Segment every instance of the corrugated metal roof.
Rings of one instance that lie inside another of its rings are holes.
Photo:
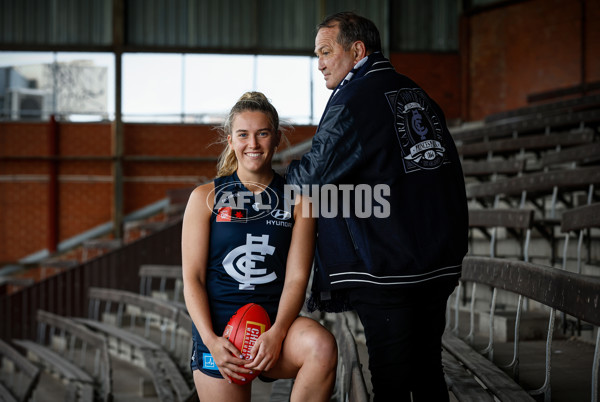
[[[117,4],[122,4],[124,12],[124,43],[126,50],[187,51],[237,53],[282,53],[313,54],[315,27],[325,16],[334,12],[351,10],[372,19],[380,30],[385,51],[445,51],[458,49],[458,0],[198,0],[116,0]],[[14,48],[21,45],[99,47],[112,45],[113,0],[0,0],[0,43]]]
[[[280,50],[313,51],[313,31],[319,16],[316,1],[276,0],[131,0],[126,3],[127,25],[126,44],[130,46],[197,48],[219,51],[268,51]]]
[[[19,45],[74,45],[103,46],[110,45],[112,41],[112,0],[0,0],[0,43]]]
[[[396,51],[449,51],[458,49],[458,28],[459,8],[458,1],[454,0],[403,0],[401,1],[392,1],[392,30],[391,47]]]

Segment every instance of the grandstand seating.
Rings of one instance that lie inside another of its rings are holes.
[[[140,281],[140,294],[150,296],[160,297],[175,303],[180,303],[183,301],[182,294],[183,289],[182,274],[182,267],[179,265],[158,265],[148,264],[141,266],[139,271]],[[153,287],[153,279],[159,279],[159,287],[156,291]],[[173,286],[166,287],[171,282]]]
[[[500,218],[494,223],[489,221],[490,216],[520,211],[533,219],[518,229],[527,230],[526,242],[516,251],[505,243],[514,241],[507,236],[497,237],[495,231],[478,237],[472,231],[470,252],[463,264],[463,274],[456,298],[452,298],[454,314],[449,313],[446,333],[444,337],[444,359],[449,387],[458,400],[488,400],[493,397],[503,400],[529,399],[518,388],[526,388],[529,395],[549,401],[554,396],[561,398],[570,391],[553,386],[557,376],[564,377],[563,364],[551,366],[554,339],[558,337],[561,348],[573,350],[566,338],[569,327],[577,339],[592,343],[595,336],[596,351],[593,358],[579,360],[579,366],[586,364],[586,393],[560,400],[597,400],[599,359],[598,314],[591,301],[600,289],[600,270],[592,258],[598,254],[598,233],[592,229],[599,226],[600,212],[594,201],[598,200],[598,186],[600,182],[598,130],[600,111],[596,96],[583,100],[580,108],[575,100],[559,106],[531,109],[533,115],[522,112],[491,119],[481,127],[460,129],[454,135],[464,161],[472,227],[501,226]],[[545,265],[528,262],[532,226],[551,243],[551,252],[545,254]],[[498,165],[505,167],[517,161],[523,162],[521,170],[496,171]],[[560,236],[556,231],[563,231],[562,250],[563,258],[560,268],[552,267],[558,260]],[[569,252],[568,240],[571,233],[578,235],[576,252]],[[498,256],[494,248],[499,241],[504,245],[503,249],[514,251],[509,255]],[[515,334],[508,339],[498,342],[512,324]],[[505,303],[499,305],[496,300],[497,289],[503,289]],[[540,353],[531,352],[540,349],[535,340],[542,335],[546,341]],[[529,360],[533,354],[536,363],[527,362],[527,370],[523,369],[524,353]],[[471,305],[469,315],[463,315],[461,306]],[[585,235],[588,253],[584,256],[581,249]],[[561,107],[570,109],[565,114],[557,113]],[[483,284],[486,291],[475,293]],[[502,325],[493,316],[500,314]],[[501,357],[494,355],[499,350],[503,351]],[[473,372],[477,378],[477,383],[472,382]],[[523,325],[530,318],[534,324]],[[485,159],[471,161],[472,156]],[[465,291],[470,285],[472,293]],[[582,264],[588,269],[583,273]],[[587,144],[577,145],[580,140]]]
[[[472,177],[480,179],[483,181],[488,180],[495,180],[499,176],[514,176],[523,172],[525,168],[526,160],[522,159],[510,159],[506,160],[482,160],[481,161],[465,160],[462,163],[463,174],[467,178]]]
[[[40,369],[23,356],[23,355],[6,342],[0,340],[0,356],[2,364],[2,369],[0,379],[0,394],[3,400],[10,402],[15,401],[26,401],[30,399],[37,384],[40,374]]]
[[[506,139],[502,139],[457,145],[457,149],[459,153],[463,158],[490,157],[498,155],[514,155],[518,153],[531,152],[538,152],[559,147],[564,147],[591,143],[594,138],[594,132],[590,127],[573,131],[552,133],[553,134],[539,134]]]
[[[575,98],[536,105],[531,105],[520,108],[504,111],[486,116],[485,123],[491,123],[509,120],[539,118],[545,115],[551,114],[558,115],[564,115],[583,110],[592,109],[600,107],[600,94],[593,94],[591,95]]]
[[[464,262],[462,280],[500,288],[521,295],[549,307],[548,328],[546,332],[545,353],[540,359],[545,362],[543,370],[543,382],[540,387],[529,392],[534,395],[543,394],[549,398],[552,393],[550,377],[552,371],[556,376],[557,367],[551,370],[552,350],[552,343],[555,332],[555,311],[562,311],[597,326],[600,322],[600,315],[594,301],[600,291],[600,276],[586,276],[555,268],[524,262],[504,259],[483,257],[467,257]],[[454,357],[458,359],[484,383],[488,389],[502,400],[516,400],[514,396],[500,395],[495,392],[507,392],[506,378],[495,374],[489,375],[490,371],[481,367],[483,361],[478,354],[473,354],[474,349],[466,348],[463,342],[455,335],[447,331],[445,335],[443,345]],[[598,366],[600,338],[597,338],[594,359],[588,368],[590,372],[588,379],[591,385],[588,389],[592,391],[590,400],[595,400],[598,388]],[[519,371],[518,367],[513,372],[516,382],[525,374],[523,370]],[[495,307],[493,301],[490,305],[490,315]],[[532,370],[532,366],[528,365],[528,370]],[[488,360],[484,367],[492,361]]]
[[[538,134],[555,130],[560,130],[578,128],[596,124],[600,121],[600,108],[597,107],[592,109],[572,112],[573,113],[556,114],[551,113],[540,116],[533,115],[525,116],[516,120],[507,119],[475,127],[467,126],[461,128],[453,129],[452,134],[455,141],[459,144],[483,141],[488,141],[492,139],[511,137],[518,135]]]
[[[27,339],[13,340],[16,345],[25,350],[27,355],[63,380],[68,383],[66,401],[112,401],[112,381],[111,364],[108,354],[108,346],[104,337],[89,330],[66,317],[59,316],[39,309],[37,313],[38,335],[36,342]]]
[[[443,357],[452,400],[529,400],[552,397],[562,402],[569,391],[554,383],[563,376],[561,359],[551,353],[556,343],[568,354],[570,342],[582,342],[586,351],[585,369],[595,370],[582,381],[587,390],[577,390],[577,398],[592,399],[598,392],[598,367],[600,363],[598,310],[590,302],[599,291],[599,223],[600,145],[598,130],[600,122],[599,95],[492,116],[480,126],[452,129],[462,158],[470,212],[470,254],[464,261],[462,283],[450,303]],[[24,358],[27,353],[50,348],[49,339],[36,338],[40,322],[65,329],[53,335],[54,343],[69,351],[69,335],[87,339],[87,351],[96,350],[104,357],[102,341],[110,355],[100,370],[114,380],[121,372],[115,370],[124,360],[137,366],[156,394],[149,392],[149,399],[189,401],[196,397],[188,367],[191,320],[181,299],[180,221],[191,188],[172,190],[168,207],[159,219],[130,223],[129,229],[140,231],[138,241],[122,241],[110,254],[90,255],[95,242],[90,242],[87,260],[53,277],[23,289],[17,297],[5,295],[0,303],[0,320],[9,324],[0,328],[0,351],[6,368],[0,377],[0,392],[9,400],[25,400],[37,391],[44,356],[32,364]],[[341,348],[336,399],[366,402],[371,385],[365,381],[366,362],[359,362],[359,349],[365,347],[359,333],[361,324],[349,325],[347,314],[315,316],[333,331]],[[77,365],[90,359],[80,357],[69,363],[90,378],[74,380],[67,394],[75,399],[91,393],[102,399],[117,392],[105,375]],[[289,160],[309,150],[309,141],[275,156],[281,170]],[[289,381],[273,387],[272,399],[289,397]],[[20,386],[11,388],[8,376],[19,376]],[[74,351],[82,354],[82,342],[76,341]],[[66,351],[52,362],[70,359]],[[47,370],[66,370],[66,364],[60,369],[47,364]],[[531,262],[532,251],[541,261]],[[539,238],[551,247],[538,245]],[[109,243],[97,240],[98,247]],[[527,320],[536,320],[529,328]]]
[[[90,304],[90,319],[77,319],[77,321],[107,336],[109,340],[110,351],[114,355],[145,367],[151,373],[155,388],[160,400],[186,401],[192,398],[195,392],[191,383],[191,376],[184,376],[189,358],[189,346],[191,342],[191,320],[179,319],[179,315],[187,315],[187,311],[181,311],[176,307],[162,300],[116,289],[90,288],[89,294]],[[181,327],[182,322],[187,325]]]

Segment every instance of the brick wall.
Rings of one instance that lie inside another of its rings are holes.
[[[47,208],[48,202],[48,163],[41,160],[35,160],[27,161],[18,159],[0,160],[0,262],[11,261],[46,247]],[[48,156],[48,124],[1,123],[0,128],[0,157],[6,156],[17,157],[29,155]]]
[[[461,24],[461,53],[412,53],[392,54],[390,58],[396,69],[416,81],[440,104],[448,119],[478,120],[489,114],[526,105],[529,94],[581,84],[583,62],[586,82],[600,82],[600,24],[595,23],[600,16],[600,1],[530,0],[464,17]],[[1,122],[0,127],[0,265],[17,260],[48,247],[51,161],[43,158],[19,159],[14,157],[34,156],[47,157],[51,149],[48,124]],[[135,156],[176,157],[216,157],[222,148],[213,144],[217,135],[210,125],[124,124],[124,214],[129,213],[165,197],[167,189],[192,186],[215,173],[215,161],[141,161],[130,158]],[[105,123],[90,124],[60,123],[58,133],[58,154],[72,159],[58,161],[58,242],[112,220],[113,215],[112,150],[112,125]],[[312,126],[299,126],[289,133],[290,142],[297,143],[311,137],[316,129]],[[582,22],[582,3],[585,7],[585,17]],[[585,33],[582,39],[582,25]]]
[[[425,90],[431,98],[439,104],[448,120],[461,118],[461,111],[460,58],[458,53],[395,53],[389,57],[396,71],[409,77]]]
[[[600,82],[600,26],[597,21],[600,17],[600,1],[587,0],[585,3],[585,27],[586,71],[586,82]]]
[[[461,48],[469,54],[462,68],[467,70],[468,82],[464,82],[467,100],[464,116],[467,120],[479,120],[490,114],[527,105],[527,95],[578,85],[582,83],[581,68],[584,59],[587,73],[585,79],[587,83],[600,80],[600,28],[596,22],[600,16],[600,6],[598,1],[584,0],[586,18],[582,19],[581,2],[569,0],[529,0],[479,13],[463,20],[463,28],[469,33],[462,38]],[[582,39],[582,20],[585,20],[585,33]],[[586,49],[581,49],[584,41]]]
[[[107,123],[59,123],[57,133],[57,150],[61,161],[53,162],[50,158],[50,131],[48,123],[12,123],[2,122],[0,126],[0,208],[0,265],[13,262],[39,251],[49,248],[50,230],[49,225],[51,204],[49,198],[51,183],[50,176],[52,164],[56,162],[58,178],[57,233],[58,243],[113,219],[112,136],[112,125]],[[216,143],[218,134],[210,125],[124,124],[124,215],[164,198],[168,189],[193,186],[216,174],[215,161],[223,146]],[[293,145],[312,137],[315,126],[298,126],[289,131],[288,138]],[[206,157],[208,161],[164,160],[140,161],[132,158],[146,156],[165,158]]]

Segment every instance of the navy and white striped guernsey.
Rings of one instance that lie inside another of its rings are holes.
[[[256,195],[247,189],[235,173],[229,176],[214,179],[215,197],[213,212],[210,221],[210,239],[206,278],[206,289],[208,296],[213,327],[215,334],[221,334],[230,318],[241,306],[251,302],[263,306],[269,314],[272,323],[274,322],[285,278],[285,269],[294,221],[293,214],[293,207],[284,197],[284,179],[276,173],[268,188]],[[211,366],[209,353],[194,325],[193,329],[194,349],[192,357],[192,368],[202,368],[206,370],[219,370]],[[202,361],[193,362],[195,358],[202,358]]]

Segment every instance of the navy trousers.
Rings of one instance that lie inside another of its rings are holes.
[[[350,290],[350,300],[364,327],[369,357],[369,367],[375,402],[392,401],[411,401],[411,393],[413,401],[449,401],[441,359],[441,339],[445,325],[446,303],[456,284],[445,283],[414,288],[381,289],[363,288]]]

